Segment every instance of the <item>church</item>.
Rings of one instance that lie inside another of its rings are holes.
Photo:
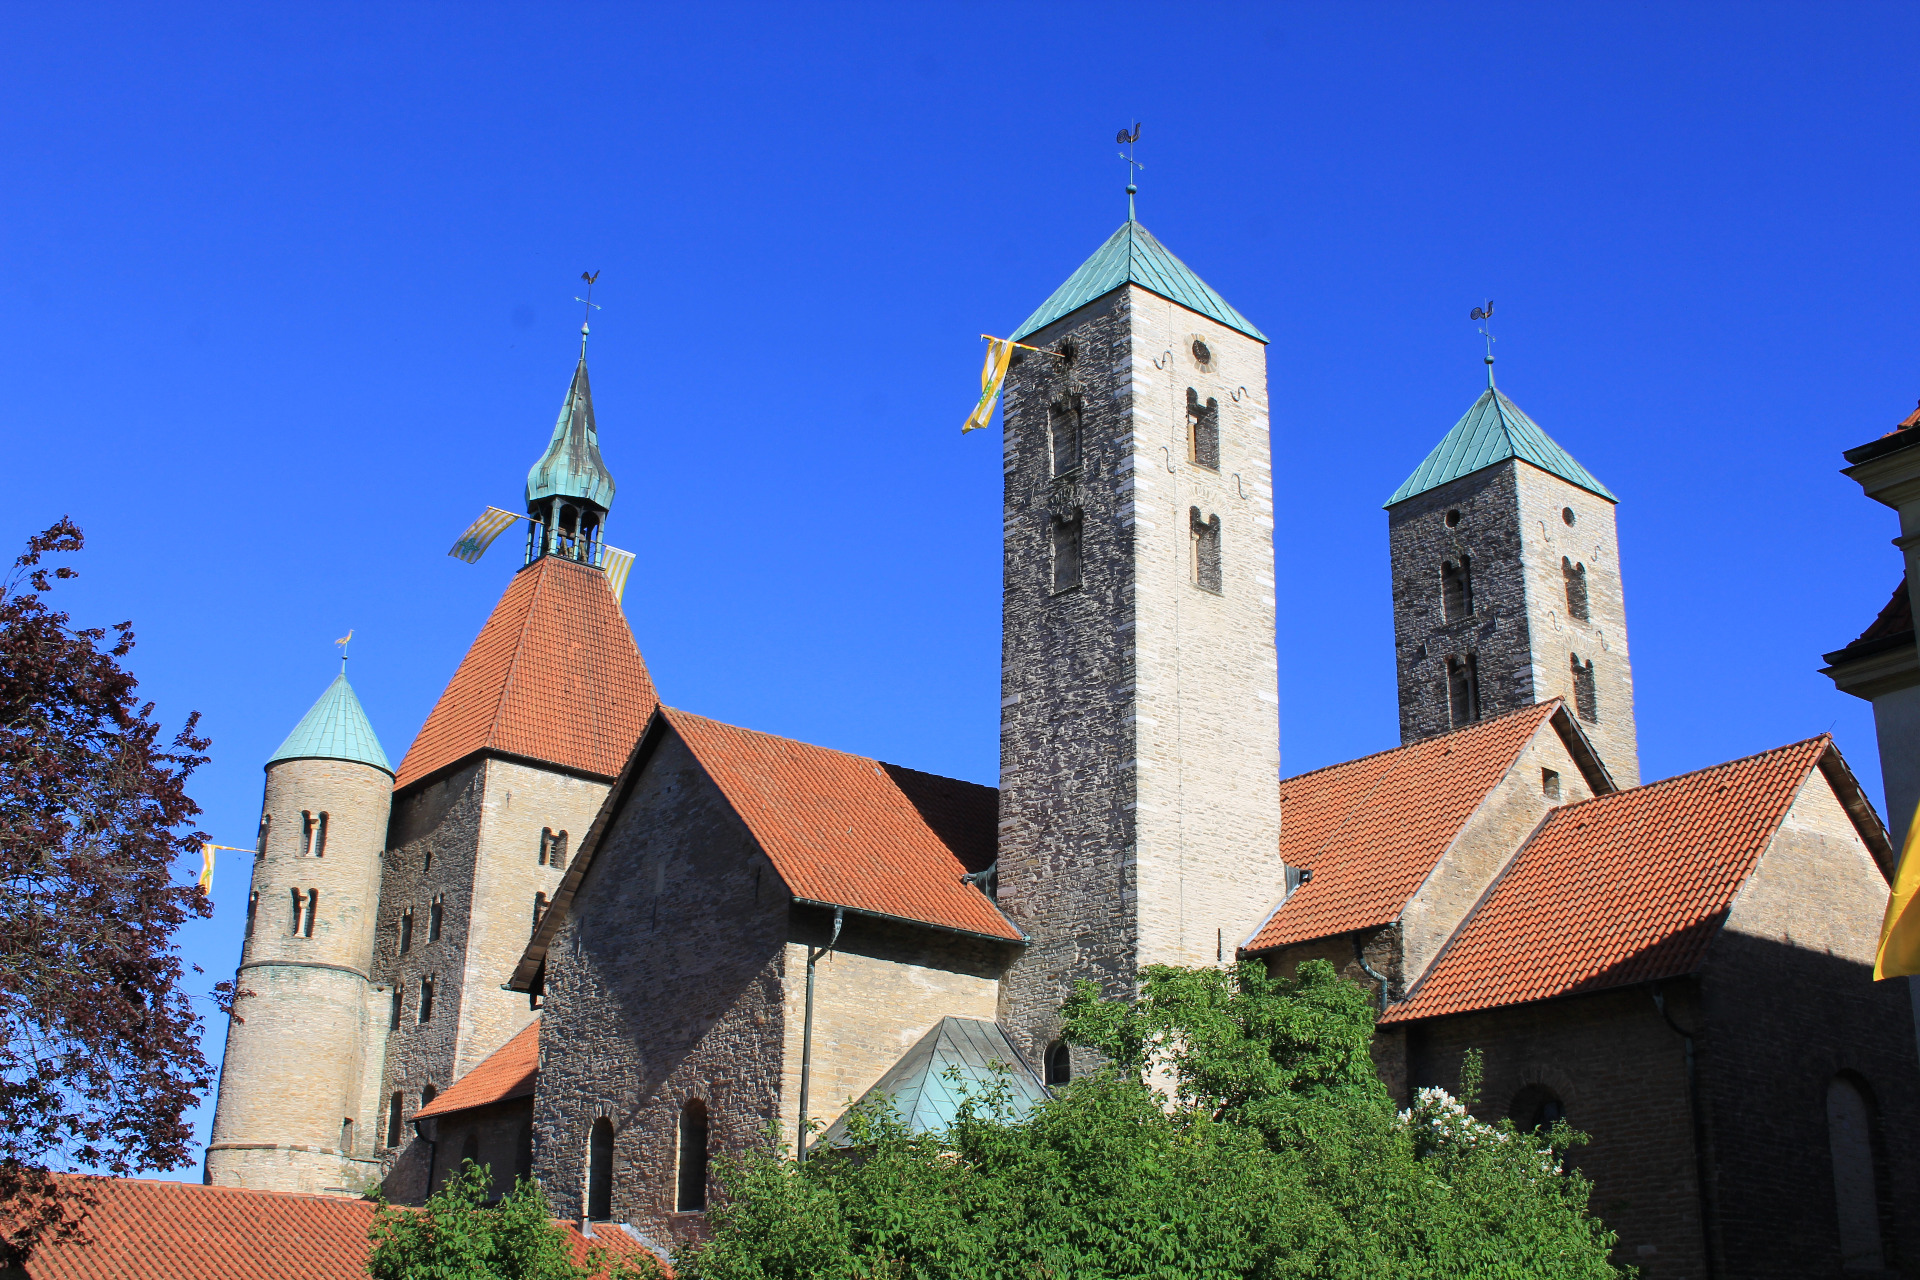
[[[1529,1126],[1563,1118],[1594,1136],[1578,1157],[1624,1261],[1655,1278],[1860,1273],[1920,1257],[1920,1165],[1890,1137],[1920,1131],[1920,1058],[1905,984],[1869,981],[1895,851],[1871,801],[1825,734],[1676,778],[1641,782],[1615,495],[1493,383],[1385,502],[1402,738],[1397,748],[1293,778],[1281,777],[1272,454],[1264,334],[1131,216],[1020,325],[1005,389],[1000,786],[990,788],[719,722],[663,702],[623,615],[605,530],[616,488],[600,454],[584,347],[546,450],[527,475],[523,562],[397,767],[341,675],[268,760],[247,927],[205,1178],[213,1186],[421,1199],[465,1158],[488,1165],[497,1188],[537,1176],[560,1216],[668,1254],[704,1237],[714,1156],[764,1142],[831,1144],[851,1102],[883,1094],[916,1126],[939,1128],[962,1085],[1004,1067],[1023,1106],[1097,1065],[1059,1037],[1057,1008],[1078,979],[1125,999],[1143,966],[1329,960],[1378,999],[1377,1067],[1401,1105],[1421,1086],[1454,1086],[1468,1049],[1486,1058],[1480,1114]]]

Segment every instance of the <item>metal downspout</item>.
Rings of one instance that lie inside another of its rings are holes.
[[[832,951],[843,926],[844,908],[835,907],[833,927],[828,944],[822,948],[808,947],[806,970],[806,987],[797,1144],[797,1160],[803,1164],[808,1154],[807,1116],[810,1090],[811,1049],[814,1018],[815,969],[817,959]]]
[[[1704,1138],[1704,1118],[1701,1110],[1695,1048],[1695,1037],[1675,1023],[1667,1011],[1663,994],[1655,983],[1650,989],[1655,1006],[1668,1027],[1682,1038],[1695,1159],[1697,1191],[1702,1222],[1702,1245],[1707,1274],[1711,1278],[1721,1274],[1714,1248],[1712,1233],[1712,1217],[1708,1188],[1708,1172]]]
[[[1365,959],[1362,940],[1356,933],[1353,939],[1356,960],[1363,972],[1378,983],[1379,1009],[1383,1015],[1389,1003],[1388,982],[1386,976],[1374,970]]]

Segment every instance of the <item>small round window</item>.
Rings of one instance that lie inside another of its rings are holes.
[[[1457,509],[1451,509],[1446,512],[1444,519],[1446,526],[1450,528],[1457,527],[1461,519],[1461,512]]]
[[[1561,517],[1564,523],[1568,526],[1574,526],[1577,520],[1577,517],[1574,511],[1569,507],[1563,507]]]
[[[1192,354],[1196,363],[1203,367],[1209,366],[1212,358],[1209,346],[1203,340],[1195,339],[1192,344]]]

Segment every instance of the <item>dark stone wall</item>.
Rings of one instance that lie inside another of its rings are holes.
[[[491,1197],[496,1199],[512,1191],[516,1178],[531,1176],[533,1099],[531,1095],[498,1104],[457,1112],[423,1121],[432,1160],[430,1190],[438,1190],[467,1157],[486,1168],[491,1180]]]

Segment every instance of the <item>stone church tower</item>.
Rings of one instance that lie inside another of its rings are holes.
[[[206,1166],[208,1183],[264,1190],[358,1192],[378,1180],[380,1164],[365,1118],[374,1112],[386,1031],[384,991],[370,977],[393,771],[344,673],[336,678],[266,764],[265,794],[237,983],[246,996],[230,1024]]]
[[[1003,668],[998,904],[1032,940],[1002,983],[1001,1017],[1019,1048],[1058,1077],[1057,1008],[1077,978],[1093,979],[1111,994],[1131,992],[1141,965],[1228,962],[1282,893],[1272,494],[1264,335],[1131,218],[1014,335],[1045,353],[1017,350],[1005,389]]]
[[[1564,697],[1619,788],[1639,784],[1633,688],[1614,512],[1617,498],[1493,385],[1490,361],[1488,388],[1387,502],[1402,742],[1410,742],[1557,696]]]

